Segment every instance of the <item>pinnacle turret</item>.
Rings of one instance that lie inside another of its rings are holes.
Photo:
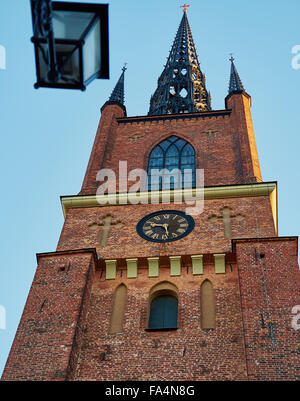
[[[244,88],[241,80],[237,71],[236,67],[234,63],[234,59],[231,55],[230,62],[231,60],[231,70],[230,77],[229,90],[229,94],[239,91],[244,91]]]
[[[123,105],[124,105],[124,78],[126,69],[127,69],[125,65],[122,70],[122,73],[111,95],[109,99],[109,103],[117,103]]]
[[[188,113],[211,110],[211,103],[210,94],[206,91],[205,76],[201,71],[187,16],[187,9],[185,7],[182,19],[178,30],[165,67],[158,81],[158,86],[153,96],[151,97],[149,115],[175,114],[180,113]]]

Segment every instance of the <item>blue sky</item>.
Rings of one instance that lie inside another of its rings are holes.
[[[98,80],[89,85],[86,92],[64,90],[34,89],[35,73],[33,46],[30,41],[32,30],[29,0],[0,1],[0,44],[6,48],[6,70],[0,69],[1,197],[2,222],[1,239],[0,304],[6,311],[6,330],[0,329],[0,375],[5,364],[36,268],[36,253],[55,251],[63,222],[63,215],[60,203],[60,195],[76,195],[80,190],[100,116],[100,108],[108,98],[120,74],[124,62],[128,63],[126,75],[126,107],[129,116],[147,115],[150,99],[166,60],[182,16],[180,6],[185,2],[176,0],[110,0],[110,80]],[[252,96],[252,114],[261,166],[264,181],[279,181],[279,236],[299,236],[299,191],[300,103],[300,70],[292,69],[292,48],[300,43],[299,17],[300,0],[253,0],[249,2],[239,0],[206,2],[193,0],[188,15],[202,70],[207,76],[207,89],[211,91],[213,109],[224,109],[224,99],[227,94],[230,68],[229,53],[233,52],[238,70],[246,90]],[[80,2],[99,3],[93,0]]]

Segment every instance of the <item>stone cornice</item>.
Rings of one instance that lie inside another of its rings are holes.
[[[97,261],[97,252],[95,248],[86,248],[84,249],[76,249],[56,251],[53,252],[37,253],[36,256],[38,264],[41,258],[49,257],[62,256],[73,256],[77,254],[87,254],[89,253],[93,255],[95,261]]]
[[[130,124],[143,122],[142,123],[152,122],[157,121],[155,122],[170,120],[179,120],[204,119],[209,119],[215,117],[221,117],[230,116],[232,112],[231,108],[226,110],[219,110],[195,113],[168,114],[164,115],[146,116],[140,116],[121,118],[117,118],[117,122],[120,124]]]
[[[266,237],[254,238],[250,238],[232,239],[232,253],[235,253],[237,244],[242,243],[258,243],[256,242],[262,243],[277,242],[290,241],[294,241],[296,246],[295,248],[296,252],[295,256],[299,257],[298,256],[298,236],[286,236],[282,237]]]
[[[111,207],[116,206],[124,206],[134,204],[131,200],[139,196],[139,204],[151,204],[151,200],[155,199],[159,203],[163,204],[166,198],[171,202],[177,199],[184,199],[183,203],[186,201],[200,200],[204,198],[204,200],[217,199],[238,198],[247,197],[270,196],[272,210],[276,233],[278,233],[277,182],[258,183],[220,186],[200,188],[156,191],[148,191],[137,193],[121,193],[100,195],[98,196],[95,194],[91,195],[61,196],[61,202],[65,217],[69,209],[107,206]]]

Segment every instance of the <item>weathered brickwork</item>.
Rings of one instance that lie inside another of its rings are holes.
[[[251,99],[249,95],[245,93],[231,95],[225,99],[226,107],[233,110],[232,119],[232,124],[236,129],[235,141],[236,145],[235,150],[235,155],[241,154],[241,161],[236,157],[235,159],[240,168],[241,181],[243,176],[246,183],[248,180],[249,182],[262,181],[261,173],[255,138],[251,113]],[[238,141],[236,138],[237,135]]]
[[[147,171],[148,157],[153,147],[162,140],[171,135],[176,135],[185,139],[194,146],[197,155],[196,168],[204,170],[205,180],[205,186],[211,186],[257,182],[261,182],[261,175],[255,142],[250,111],[250,99],[245,95],[233,95],[228,101],[229,110],[225,110],[221,112],[213,112],[195,116],[194,114],[173,116],[165,116],[165,120],[158,117],[117,118],[125,111],[117,105],[104,107],[101,120],[92,152],[86,176],[80,194],[95,194],[99,185],[96,179],[99,170],[105,168],[113,170],[117,177],[117,189],[118,191],[119,165],[120,160],[128,162],[128,172],[138,168]]]
[[[77,362],[78,347],[81,347],[81,338],[82,324],[85,318],[95,267],[95,255],[93,250],[77,251],[39,255],[38,259],[39,263],[9,357],[1,380],[66,380],[69,371]]]
[[[269,239],[235,240],[239,277],[247,362],[247,367],[249,380],[300,380],[300,330],[295,330],[292,326],[292,308],[296,305],[300,305],[300,277],[297,259],[297,238],[273,238]]]
[[[128,258],[133,257],[164,255],[217,253],[228,252],[231,248],[231,240],[224,237],[224,222],[220,216],[216,222],[209,219],[212,215],[221,216],[221,209],[226,206],[230,208],[232,216],[240,214],[243,220],[231,219],[232,238],[267,237],[275,235],[274,224],[271,209],[269,196],[260,197],[248,197],[237,199],[222,199],[205,201],[203,213],[198,216],[193,216],[195,223],[195,228],[191,234],[179,241],[161,244],[147,241],[141,238],[136,231],[136,226],[140,219],[150,213],[160,210],[186,210],[186,205],[176,205],[172,203],[168,205],[147,205],[107,206],[103,207],[71,209],[68,213],[58,246],[57,250],[62,250],[92,247],[96,248],[99,256],[105,259],[111,259],[124,257]],[[88,228],[95,223],[101,223],[107,214],[112,215],[112,223],[122,222],[122,227],[117,228],[111,226],[106,246],[100,246],[99,237],[103,228],[101,226],[94,230]]]
[[[235,264],[227,265],[227,275],[215,275],[213,264],[209,262],[204,264],[204,274],[200,276],[193,276],[190,266],[184,264],[181,277],[170,277],[169,267],[161,267],[159,278],[149,278],[146,267],[141,266],[137,279],[126,279],[126,273],[121,278],[121,269],[115,281],[106,281],[104,276],[97,275],[94,283],[79,366],[72,379],[79,380],[237,380],[246,380],[246,367],[237,271]],[[179,311],[179,327],[177,331],[157,332],[146,331],[149,292],[154,285],[163,281],[172,282],[178,289]],[[202,330],[200,324],[200,286],[205,279],[209,279],[214,287],[216,302],[216,330]],[[128,289],[126,309],[123,333],[109,334],[109,328],[114,291],[120,283],[124,283]]]
[[[225,98],[226,110],[193,114],[146,117],[126,117],[126,109],[120,105],[107,103],[102,109],[102,114],[87,170],[77,206],[67,207],[65,221],[57,247],[56,252],[38,255],[38,267],[3,375],[1,380],[168,380],[299,380],[299,333],[291,324],[291,313],[293,306],[300,305],[297,237],[277,238],[276,191],[266,194],[260,190],[265,183],[259,184],[254,192],[253,184],[262,182],[250,110],[250,98],[244,91]],[[83,198],[91,199],[100,184],[96,179],[99,169],[112,169],[119,178],[119,160],[128,162],[128,171],[139,168],[147,170],[148,156],[154,146],[169,135],[178,135],[189,141],[195,147],[197,168],[204,169],[206,189],[230,187],[231,195],[209,197],[205,199],[203,212],[194,217],[195,227],[189,235],[175,242],[157,243],[144,240],[136,231],[137,223],[148,214],[162,210],[185,211],[187,204],[119,204],[82,206]],[[175,286],[178,297],[178,329],[165,331],[148,331],[149,300],[155,285],[160,283]],[[201,285],[208,279],[212,285],[215,305],[215,328],[206,329],[201,328]],[[111,334],[110,330],[115,290],[121,284],[125,284],[127,291],[122,332]],[[181,263],[178,275],[171,268],[171,256],[181,256]],[[134,259],[138,271],[130,277],[127,267],[128,259]],[[151,273],[148,259],[157,257],[158,275]],[[234,195],[235,188],[245,185],[249,194]],[[193,257],[204,262],[194,270]],[[108,271],[108,260],[116,270]],[[216,255],[222,265],[217,267]]]

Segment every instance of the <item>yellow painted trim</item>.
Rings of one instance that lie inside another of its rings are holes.
[[[112,280],[116,279],[117,261],[118,260],[107,260],[105,261],[106,267],[106,279],[108,280]]]
[[[136,258],[134,259],[126,259],[127,267],[127,278],[137,278],[138,272],[138,259]]]
[[[158,277],[159,275],[159,257],[154,257],[150,258],[147,258],[148,262],[148,276],[151,277]]]
[[[176,199],[183,199],[183,202],[200,199],[209,200],[245,197],[270,196],[272,210],[275,228],[278,232],[277,199],[277,185],[274,181],[269,183],[258,183],[243,185],[236,185],[200,188],[196,189],[185,189],[154,191],[148,191],[139,193],[139,198],[140,204],[151,204],[151,200],[156,200],[156,203],[164,203],[164,199],[170,199],[170,202],[176,201]],[[78,208],[101,207],[109,206],[128,205],[134,204],[130,200],[138,194],[121,193],[119,194],[113,194],[97,196],[96,195],[61,197],[63,211],[65,218],[69,209]]]
[[[191,257],[192,261],[193,275],[202,275],[203,273],[203,255],[192,255]]]
[[[173,276],[180,276],[181,274],[181,256],[171,256],[173,257],[169,257],[170,261],[170,275]]]
[[[215,273],[218,274],[222,274],[226,273],[225,260],[225,254],[214,254],[215,264]]]
[[[274,223],[276,235],[278,236],[278,196],[277,185],[274,190],[270,193],[270,200],[272,212]]]

